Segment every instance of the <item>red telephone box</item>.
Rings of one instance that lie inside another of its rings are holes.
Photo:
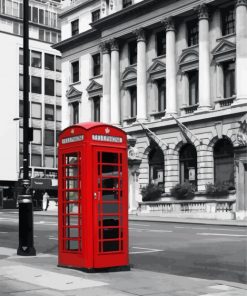
[[[90,122],[71,126],[62,131],[59,137],[59,146],[58,150],[59,160],[58,174],[59,240],[59,249],[58,264],[62,266],[79,268],[88,271],[92,271],[103,268],[117,267],[123,270],[129,270],[128,251],[128,174],[127,141],[126,133],[117,127],[101,123]]]

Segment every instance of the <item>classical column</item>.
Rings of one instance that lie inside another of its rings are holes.
[[[164,24],[166,29],[166,96],[167,100],[166,109],[166,115],[172,114],[176,114],[177,112],[176,90],[176,58],[175,37],[175,28],[173,19],[170,17],[163,21]]]
[[[224,80],[223,67],[221,63],[220,63],[216,65],[216,93],[217,91],[216,96],[217,100],[225,98],[224,97]]]
[[[103,93],[101,109],[101,117],[100,121],[101,121],[105,123],[110,123],[110,85],[111,81],[110,77],[111,67],[110,56],[109,47],[107,43],[103,41],[100,46],[102,52],[103,60]]]
[[[146,68],[146,44],[145,31],[141,28],[142,29],[135,30],[134,33],[136,34],[137,38],[137,120],[141,121],[145,121],[147,117],[147,89]]]
[[[211,108],[210,97],[210,58],[209,53],[210,55],[209,46],[209,29],[208,10],[206,5],[202,4],[196,8],[198,12],[199,22],[199,106],[198,111],[207,111]]]
[[[237,0],[236,7],[236,95],[237,99],[236,103],[247,103],[247,89],[246,85],[247,69],[247,29],[246,31],[247,25],[247,0]]]
[[[189,98],[189,83],[188,76],[185,71],[181,74],[182,84],[181,82],[182,86],[182,101],[181,108],[183,108],[187,106],[188,106]]]
[[[119,47],[117,42],[114,38],[114,40],[111,40],[110,44],[111,52],[111,124],[118,125],[120,124],[120,73],[119,51]]]

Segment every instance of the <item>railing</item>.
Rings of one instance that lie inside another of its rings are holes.
[[[236,199],[219,199],[197,200],[179,200],[167,201],[145,202],[140,202],[137,213],[139,215],[161,216],[174,217],[179,217],[202,218],[216,218],[233,219],[234,215]]]
[[[231,105],[234,101],[236,97],[237,96],[233,96],[229,98],[226,98],[215,101],[215,109],[219,109],[225,107],[231,106]]]
[[[198,108],[198,104],[196,104],[194,105],[188,106],[180,108],[182,115],[185,114],[191,114],[195,112]]]

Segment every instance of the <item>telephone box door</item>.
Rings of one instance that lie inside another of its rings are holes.
[[[107,152],[100,147],[94,147],[93,168],[93,181],[94,235],[94,266],[100,268],[100,267],[109,266],[109,261],[111,266],[115,266],[128,264],[128,223],[127,208],[128,204],[127,197],[127,167],[127,163],[125,163],[125,151],[118,149],[107,148]]]

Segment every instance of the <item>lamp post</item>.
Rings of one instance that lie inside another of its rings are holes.
[[[22,195],[19,195],[19,243],[17,251],[17,255],[26,256],[32,256],[36,255],[36,251],[33,244],[33,210],[32,197],[29,191],[30,184],[29,169],[29,142],[32,141],[32,130],[29,126],[29,0],[23,0],[23,75],[23,86],[24,84],[23,93],[23,190]]]

